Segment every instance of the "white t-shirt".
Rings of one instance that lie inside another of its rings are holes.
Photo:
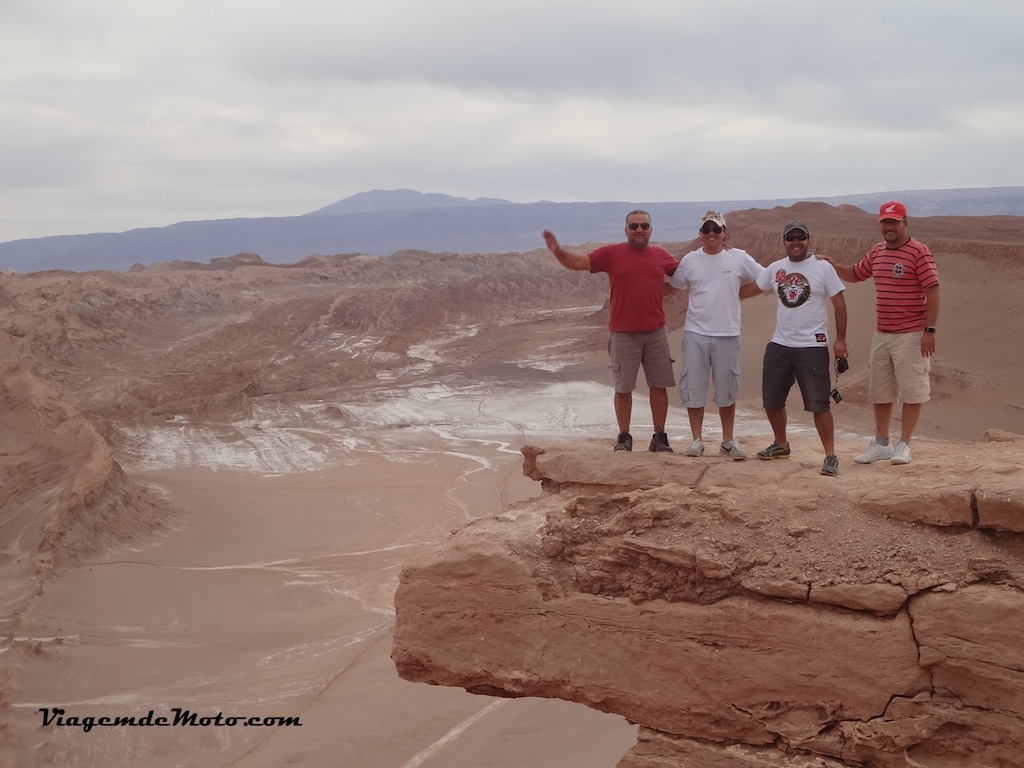
[[[788,258],[774,262],[766,268],[755,281],[762,290],[774,290],[778,299],[776,328],[771,341],[787,347],[798,348],[825,346],[829,344],[827,300],[844,290],[845,286],[830,263],[810,255],[803,260],[796,262]]]
[[[716,254],[708,254],[703,248],[685,255],[674,273],[668,280],[669,284],[678,289],[689,289],[688,308],[683,330],[710,336],[739,336],[741,320],[739,292],[741,284],[754,281],[765,269],[746,252],[735,248],[724,250]]]

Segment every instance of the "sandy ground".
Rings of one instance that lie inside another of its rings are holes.
[[[24,631],[41,642],[42,652],[22,670],[13,704],[14,720],[21,733],[18,764],[78,766],[447,766],[613,766],[635,740],[635,729],[620,718],[559,701],[495,699],[399,680],[390,661],[393,593],[403,559],[470,519],[539,492],[539,486],[523,477],[518,446],[474,437],[471,423],[462,437],[398,430],[383,444],[324,469],[276,474],[193,469],[132,470],[132,477],[168,498],[183,510],[170,531],[64,572],[47,590]],[[303,726],[92,727],[42,723],[56,706],[64,719],[163,715],[172,720],[183,711],[210,717],[299,717]],[[479,402],[471,398],[436,406],[480,411]],[[589,403],[571,421],[585,420]],[[261,467],[266,457],[251,456]]]

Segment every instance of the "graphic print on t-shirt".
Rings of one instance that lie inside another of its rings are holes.
[[[811,290],[810,283],[804,275],[797,273],[787,274],[785,270],[780,269],[776,274],[775,281],[779,297],[783,305],[790,308],[795,308],[804,304],[810,296]]]

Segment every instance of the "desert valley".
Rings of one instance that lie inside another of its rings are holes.
[[[842,465],[839,478],[823,478],[812,421],[789,399],[795,445],[804,452],[788,463],[685,458],[686,414],[672,395],[668,432],[677,454],[613,456],[614,423],[605,354],[606,278],[562,269],[538,239],[535,252],[489,254],[314,255],[293,264],[269,264],[253,253],[205,263],[167,262],[120,271],[0,273],[0,567],[3,604],[0,665],[0,766],[257,768],[275,766],[394,768],[689,766],[952,766],[954,736],[891,747],[879,738],[844,755],[831,735],[847,727],[842,702],[809,726],[806,719],[748,740],[760,752],[726,752],[747,734],[724,723],[714,735],[664,707],[656,713],[575,682],[524,684],[519,666],[568,658],[555,641],[496,631],[476,669],[465,641],[447,647],[445,625],[425,619],[432,605],[489,597],[493,583],[474,580],[474,567],[430,570],[455,546],[493,553],[484,536],[504,518],[562,540],[552,563],[579,532],[558,510],[590,506],[613,518],[606,496],[679,492],[713,478],[713,494],[766,512],[764,527],[747,529],[732,547],[762,565],[773,558],[773,530],[813,530],[792,569],[829,586],[877,577],[905,590],[891,610],[834,598],[827,607],[894,617],[915,590],[892,578],[894,563],[910,558],[883,527],[870,536],[870,505],[848,501],[912,490],[938,500],[953,482],[1019,493],[1024,486],[1024,309],[1024,217],[912,218],[910,232],[935,250],[942,283],[939,346],[913,464],[905,469],[853,464],[872,430],[866,362],[874,318],[872,285],[848,285],[850,369],[837,383],[845,399],[834,408]],[[918,589],[957,592],[981,584],[1021,593],[1022,529],[959,518],[946,522],[926,505],[899,524],[932,560]],[[786,208],[729,212],[732,242],[766,263],[780,255],[782,222],[799,216],[810,224],[814,249],[851,264],[879,238],[873,216],[851,206],[802,203]],[[745,303],[739,437],[749,451],[771,441],[760,402],[761,356],[774,324],[774,301],[758,297]],[[711,602],[648,585],[631,591],[597,577],[597,567],[573,575],[577,588],[629,614],[634,606]],[[979,718],[957,728],[1023,736],[1024,707],[1009,694],[998,703],[958,700]],[[656,746],[668,731],[713,746],[696,763]],[[687,297],[667,299],[672,343],[678,349]],[[632,431],[647,438],[645,391],[640,386]],[[1024,680],[1020,652],[999,661],[1008,681]],[[677,684],[715,692],[713,668]],[[984,746],[975,765],[1009,765],[1003,752]],[[419,592],[408,580],[418,573],[452,576]],[[164,726],[138,722],[148,714],[173,720],[195,714],[192,724]],[[726,533],[694,523],[703,541],[725,542]],[[466,607],[456,620],[477,628],[481,609]],[[409,595],[396,638],[396,589]],[[85,726],[102,718],[135,718],[135,724]],[[597,632],[579,658],[603,651]],[[680,257],[693,242],[662,243]],[[715,601],[752,589],[737,583]],[[564,466],[543,463],[567,450]]]

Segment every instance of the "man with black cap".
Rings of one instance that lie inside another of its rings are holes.
[[[911,462],[910,443],[924,403],[930,398],[930,359],[936,348],[936,327],[939,309],[939,278],[934,256],[927,246],[908,235],[907,207],[897,201],[888,201],[880,207],[878,219],[884,241],[875,245],[862,259],[852,266],[837,265],[825,256],[845,282],[858,282],[874,278],[876,293],[876,325],[869,361],[869,399],[874,405],[875,435],[865,452],[853,460],[863,464],[884,460],[896,465],[905,465]],[[894,403],[898,399],[902,400],[901,436],[894,446],[890,443],[889,432]]]
[[[833,266],[826,261],[811,258],[809,227],[801,220],[792,220],[783,227],[783,238],[788,257],[774,262],[763,271],[752,286],[744,286],[740,294],[743,299],[760,291],[773,291],[778,297],[776,329],[765,350],[762,383],[763,404],[774,436],[772,444],[757,454],[760,459],[788,458],[791,452],[787,434],[786,400],[794,382],[799,386],[805,410],[811,413],[825,453],[821,474],[833,476],[838,474],[839,462],[834,450],[834,424],[829,402],[831,388],[827,300],[831,300],[834,311],[836,331],[832,341],[835,357],[845,359],[848,353],[846,341],[847,315],[843,284]]]

